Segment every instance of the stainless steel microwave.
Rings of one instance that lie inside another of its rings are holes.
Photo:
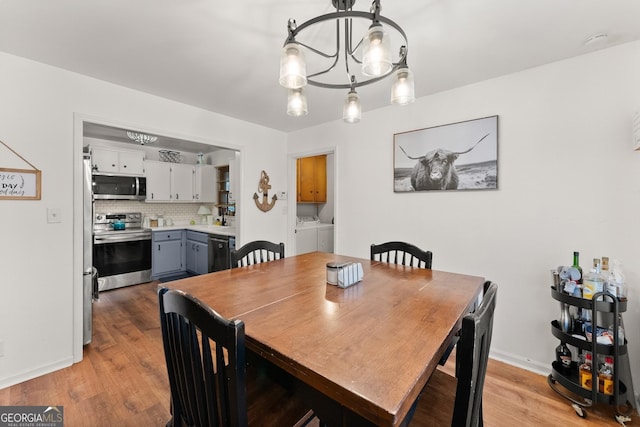
[[[92,177],[92,190],[94,199],[127,200],[146,200],[146,177],[130,176],[108,175],[94,174]]]

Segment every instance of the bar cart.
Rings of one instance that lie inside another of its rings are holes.
[[[634,394],[628,355],[626,338],[620,337],[620,328],[622,321],[621,313],[626,311],[627,303],[626,299],[621,301],[610,293],[600,292],[594,294],[591,300],[573,296],[560,292],[552,286],[551,291],[553,298],[561,303],[584,310],[590,310],[593,328],[591,341],[580,335],[581,331],[575,331],[563,332],[557,319],[551,322],[551,330],[553,335],[563,342],[590,353],[594,364],[591,370],[591,389],[583,388],[579,380],[578,363],[573,361],[569,369],[565,369],[557,360],[552,363],[552,371],[548,378],[548,384],[552,389],[571,403],[578,416],[584,418],[587,414],[585,409],[596,403],[603,403],[615,405],[616,414],[615,419],[621,424],[631,421],[630,415],[635,405]],[[609,394],[599,391],[597,365],[598,355],[612,356],[614,361],[613,368],[613,393]],[[597,322],[605,316],[612,318],[613,328],[613,344],[609,345],[597,343]],[[558,383],[564,388],[560,390]]]

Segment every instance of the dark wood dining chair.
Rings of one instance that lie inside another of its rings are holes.
[[[497,290],[497,284],[487,281],[484,286],[484,293],[482,301],[476,311],[467,315],[463,319],[461,333],[456,352],[456,375],[457,379],[439,369],[435,370],[422,392],[409,426],[435,426],[450,425],[454,427],[483,427],[482,404],[483,387],[486,375],[493,325],[493,317],[496,304]]]
[[[238,249],[231,251],[230,255],[232,268],[240,267],[250,265],[271,261],[284,258],[285,250],[284,242],[278,244],[262,240],[250,242]]]
[[[166,427],[196,426],[211,427],[217,426],[244,427],[248,425],[275,426],[296,425],[300,420],[311,418],[313,414],[300,399],[292,395],[281,385],[263,375],[253,375],[252,366],[247,367],[245,349],[245,328],[242,320],[228,320],[194,297],[181,291],[162,288],[158,290],[162,336],[171,394],[171,408],[172,416]]]
[[[428,269],[432,269],[432,252],[423,250],[412,244],[404,242],[392,241],[376,245],[372,243],[370,251],[370,258],[371,260],[416,267]]]

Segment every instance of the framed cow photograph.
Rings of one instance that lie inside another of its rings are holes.
[[[409,192],[443,190],[485,190],[498,188],[498,115],[472,120],[394,134],[394,192]]]

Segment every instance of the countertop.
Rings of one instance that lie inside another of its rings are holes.
[[[230,236],[236,236],[236,231],[235,227],[224,226],[208,225],[201,225],[197,224],[193,225],[189,224],[176,224],[171,226],[155,227],[151,227],[152,232],[161,231],[186,230],[200,232],[211,234]]]

